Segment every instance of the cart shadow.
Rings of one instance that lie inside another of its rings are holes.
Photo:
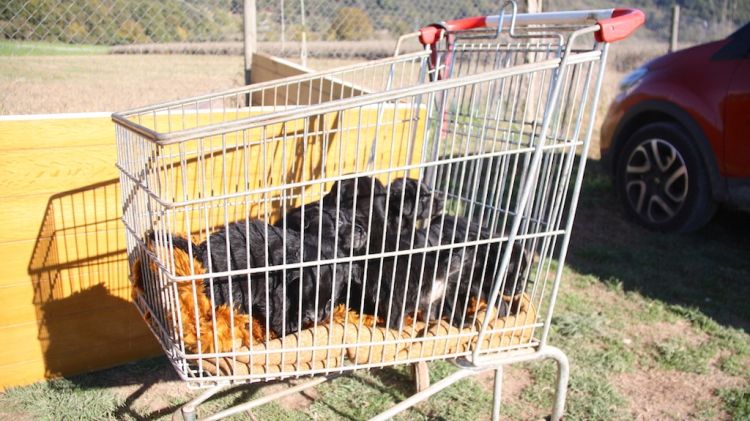
[[[43,354],[45,376],[50,377],[87,371],[120,363],[123,359],[155,355],[158,348],[134,307],[129,303],[130,283],[128,279],[128,261],[119,219],[119,181],[113,179],[53,195],[49,199],[28,267],[28,272],[33,290],[33,303],[37,319],[37,338]]]
[[[750,293],[750,284],[746,282],[750,277],[750,214],[721,208],[707,226],[693,233],[683,234],[668,234],[652,232],[642,228],[627,219],[621,207],[608,177],[597,161],[592,161],[587,169],[566,263],[580,273],[594,275],[603,281],[621,283],[624,291],[636,291],[647,297],[659,300],[667,304],[697,309],[721,324],[750,332],[750,310],[746,298]]]
[[[131,287],[129,276],[131,258],[127,255],[124,230],[122,224],[121,187],[118,177],[50,195],[48,200],[26,270],[33,290],[32,302],[37,322],[37,338],[44,360],[44,374],[47,378],[84,372],[121,363],[132,359],[157,355],[160,348],[131,302]],[[309,173],[321,173],[321,160],[291,161],[285,171],[286,180],[297,180]],[[312,118],[308,126],[289,133],[294,139],[319,128],[322,118]],[[207,155],[200,157],[192,157],[175,166],[195,167],[207,159]],[[228,157],[233,168],[242,164],[243,154],[234,150]],[[310,136],[308,147],[322,148],[325,143],[322,136]],[[282,154],[281,147],[269,152],[273,158]],[[264,173],[260,163],[255,163],[254,171]],[[131,190],[125,199],[127,205],[134,198]],[[336,131],[340,121],[335,117],[331,123]],[[240,220],[248,215],[235,212],[234,217]],[[299,141],[295,148],[304,148]],[[237,207],[236,211],[248,209]],[[269,173],[273,168],[264,168]],[[273,176],[266,172],[265,177]]]

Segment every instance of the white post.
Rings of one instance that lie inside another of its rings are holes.
[[[301,23],[302,27],[301,42],[301,49],[300,54],[301,62],[302,66],[307,67],[307,55],[306,34],[305,11],[305,4],[304,0],[300,0],[301,10]]]
[[[678,48],[678,39],[680,12],[680,6],[676,4],[673,7],[672,22],[669,52],[675,52]]]
[[[281,49],[282,53],[284,52],[285,48],[285,43],[286,39],[285,34],[285,4],[284,0],[280,0],[280,4],[281,30]]]
[[[244,68],[245,85],[249,85],[251,82],[252,56],[256,49],[257,34],[256,19],[256,0],[244,0],[243,16],[244,42],[244,59],[245,63]]]

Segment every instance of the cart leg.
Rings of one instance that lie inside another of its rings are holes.
[[[502,392],[502,388],[503,366],[499,366],[499,367],[495,369],[494,387],[493,400],[493,404],[492,421],[499,421],[500,417],[501,398]]]
[[[548,357],[554,359],[557,363],[558,368],[556,389],[553,409],[552,410],[551,420],[556,421],[561,420],[563,416],[569,377],[569,361],[566,355],[562,351],[555,347],[547,346],[546,350],[548,353]]]
[[[182,408],[178,411],[180,411],[182,415],[182,419],[185,421],[196,421],[196,412],[194,407],[189,410],[186,408]],[[175,417],[173,417],[174,421]]]
[[[423,361],[412,364],[412,371],[415,382],[415,388],[417,393],[426,390],[430,385],[430,379],[428,366],[426,362]]]
[[[184,421],[195,421],[197,417],[196,410],[197,406],[199,405],[228,386],[225,384],[220,384],[205,391],[195,398],[184,405],[177,411],[172,416],[173,421],[176,421],[180,419],[178,415],[179,413]]]

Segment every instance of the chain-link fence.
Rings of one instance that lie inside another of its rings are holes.
[[[242,59],[244,0],[80,0],[64,2],[59,0],[6,0],[0,3],[0,114],[32,112],[110,110],[219,89],[244,83]],[[397,37],[436,21],[499,12],[499,2],[492,0],[432,0],[428,2],[392,0],[256,0],[257,50],[298,61],[309,56],[309,67],[329,67],[350,60],[374,59],[392,54]],[[725,36],[745,18],[750,19],[750,0],[696,0],[683,3],[680,36],[681,47]],[[639,38],[656,42],[665,53],[669,38],[672,0],[631,0],[629,5],[644,8],[648,16],[647,28],[638,34]],[[615,7],[621,3],[605,0],[544,0],[544,9],[553,10]],[[64,80],[69,80],[67,91],[58,85]],[[703,7],[703,3],[718,5],[716,10]]]

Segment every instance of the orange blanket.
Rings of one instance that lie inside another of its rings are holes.
[[[235,357],[201,358],[200,365],[207,373],[233,375],[268,374],[338,367],[346,360],[353,363],[392,362],[421,357],[431,357],[468,351],[477,346],[478,333],[484,318],[490,317],[489,330],[481,343],[482,349],[495,349],[515,344],[527,343],[531,338],[536,314],[527,294],[516,297],[503,297],[517,312],[502,318],[482,302],[470,309],[470,314],[476,314],[475,324],[462,329],[443,321],[428,323],[408,320],[402,331],[383,327],[372,315],[362,315],[341,305],[336,308],[330,320],[278,339],[272,332],[266,332],[261,322],[224,305],[213,308],[203,289],[203,279],[192,281],[176,283],[176,290],[179,303],[179,320],[175,324],[181,331],[180,335],[188,354],[201,354],[234,351]],[[187,252],[174,248],[175,275],[179,276],[200,275],[205,273],[203,266],[194,258],[192,272]],[[144,292],[143,268],[140,259],[136,259],[131,269],[134,296]],[[155,275],[157,267],[152,263],[149,268]],[[148,244],[149,250],[155,251],[154,244]]]

